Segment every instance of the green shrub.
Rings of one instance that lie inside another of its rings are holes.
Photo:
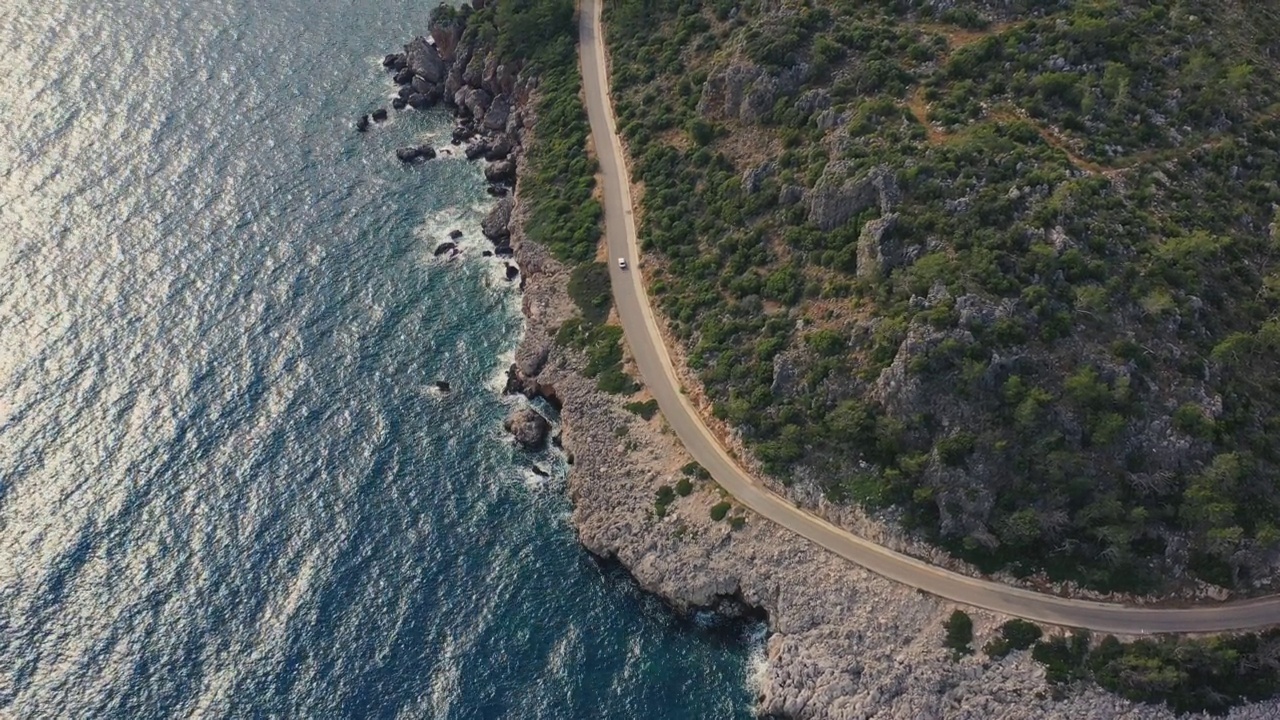
[[[735,531],[740,530],[745,527],[746,519],[742,516],[734,516],[729,518],[728,522],[731,529]]]
[[[1036,624],[1020,619],[1013,619],[1001,625],[1001,636],[990,641],[984,649],[989,656],[996,657],[1002,657],[1012,650],[1026,650],[1036,643],[1042,636],[1042,630]]]
[[[650,399],[642,402],[638,401],[626,403],[624,406],[627,410],[642,417],[646,421],[652,419],[658,410],[657,399]]]
[[[664,484],[657,489],[655,496],[655,513],[657,517],[661,518],[665,516],[667,508],[674,500],[676,495],[671,486]]]
[[[695,461],[691,461],[682,467],[681,472],[685,475],[696,479],[709,480],[711,477],[710,473],[705,468]]]
[[[691,494],[693,487],[692,482],[686,477],[681,477],[677,482],[675,489],[676,494],[682,497],[685,497]]]
[[[973,638],[973,625],[970,616],[962,610],[955,610],[944,624],[946,633],[944,645],[953,650],[956,656],[972,653],[971,643]]]
[[[732,507],[731,503],[727,501],[721,501],[710,508],[710,516],[713,521],[720,521],[724,519]]]
[[[575,266],[571,272],[568,284],[568,293],[578,306],[585,321],[592,325],[602,324],[606,320],[612,305],[612,301],[608,266],[598,261]]]

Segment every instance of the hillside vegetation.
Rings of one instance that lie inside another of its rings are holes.
[[[641,196],[641,233],[656,299],[723,419],[738,430],[769,470],[785,482],[817,487],[832,501],[890,510],[888,516],[985,568],[1039,573],[1107,589],[1163,589],[1185,577],[1248,590],[1273,578],[1280,542],[1280,230],[1276,216],[1280,195],[1280,11],[1271,4],[1224,0],[952,1],[618,0],[605,5],[615,98]]]

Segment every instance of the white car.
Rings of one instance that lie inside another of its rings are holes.
[[[617,262],[620,269],[627,270],[627,263],[625,258],[618,258]]]

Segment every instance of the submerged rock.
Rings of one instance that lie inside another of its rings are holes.
[[[455,249],[456,245],[451,242],[445,242],[435,248],[433,255],[438,257],[439,256]]]
[[[511,281],[520,275],[518,267],[509,263],[505,263],[505,276],[507,281]]]
[[[391,102],[393,108],[397,110],[403,110],[407,105],[406,99],[396,96],[398,97],[393,98]]]
[[[384,121],[388,119],[388,111],[384,108],[378,108],[372,112],[371,117],[373,121],[378,122]]]
[[[463,236],[463,232],[459,229],[455,229],[450,231],[448,235],[451,239],[455,240],[459,239]]]
[[[359,132],[366,132],[370,124],[369,116],[367,115],[361,115],[357,120],[355,124],[355,129]]]
[[[524,449],[535,450],[544,447],[551,428],[550,422],[534,409],[526,407],[515,410],[504,422],[504,427]]]
[[[396,150],[396,156],[401,162],[408,163],[412,163],[421,160],[428,160],[436,157],[436,152],[434,148],[429,145],[414,147],[404,147]]]
[[[451,392],[451,386],[449,382],[441,380],[437,380],[434,384],[437,389],[442,392]]]

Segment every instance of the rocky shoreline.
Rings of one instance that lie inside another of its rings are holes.
[[[600,558],[621,563],[644,590],[658,595],[679,613],[705,608],[768,622],[767,663],[757,687],[759,714],[779,718],[979,718],[986,720],[1104,718],[1149,719],[1175,717],[1167,708],[1133,704],[1094,687],[1077,687],[1055,700],[1041,667],[1024,651],[993,661],[979,653],[955,660],[943,644],[943,623],[953,606],[872,574],[734,506],[713,483],[685,470],[691,460],[658,414],[648,421],[623,407],[626,402],[648,399],[606,394],[584,373],[587,358],[554,342],[558,328],[579,312],[567,292],[570,269],[523,235],[527,210],[518,193],[526,135],[537,131],[530,98],[537,90],[515,67],[503,67],[489,51],[465,44],[460,24],[433,23],[430,40],[417,38],[385,63],[402,81],[401,99],[408,108],[445,104],[460,118],[455,143],[469,143],[467,157],[501,156],[502,170],[516,192],[501,198],[482,226],[498,252],[513,256],[521,279],[524,326],[506,391],[544,399],[560,413],[563,448],[571,465],[568,484],[574,525],[585,548]],[[972,611],[976,647],[986,641],[1004,618]],[[1238,707],[1228,717],[1243,719],[1280,717],[1280,703]],[[519,425],[545,433],[545,425],[526,414]],[[669,499],[658,512],[656,501],[665,486]],[[683,480],[687,493],[671,493]]]

